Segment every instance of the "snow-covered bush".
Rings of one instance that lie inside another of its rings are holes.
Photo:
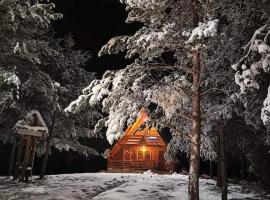
[[[59,149],[71,149],[85,155],[93,154],[97,155],[96,151],[83,145],[78,141],[82,138],[89,138],[98,136],[93,132],[95,120],[101,115],[94,111],[85,115],[83,120],[80,116],[71,115],[68,117],[63,114],[63,107],[67,106],[70,101],[79,95],[80,90],[88,84],[88,81],[93,79],[94,74],[87,72],[81,68],[89,58],[89,53],[78,50],[73,50],[74,42],[71,36],[61,39],[56,39],[52,30],[52,22],[62,18],[62,13],[56,13],[54,9],[55,5],[49,1],[14,0],[0,1],[0,64],[1,68],[0,75],[0,140],[5,141],[13,140],[12,128],[18,120],[23,119],[30,110],[36,109],[40,111],[50,130],[51,145]],[[45,149],[37,149],[42,153]]]

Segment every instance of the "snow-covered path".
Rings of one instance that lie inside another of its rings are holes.
[[[178,199],[182,200],[187,199],[187,183],[188,177],[183,175],[160,175],[148,173],[141,174],[101,173],[89,173],[85,174],[74,174],[56,175],[48,176],[46,180],[33,180],[30,184],[18,183],[10,181],[6,181],[4,177],[0,177],[0,200],[10,200],[21,199],[28,200],[32,199],[39,200],[73,200],[82,199],[105,200],[161,200],[170,199],[174,200]],[[200,182],[200,200],[216,200],[220,199],[220,196],[213,180],[208,180],[202,179]],[[264,194],[257,192],[250,192],[246,194],[241,194],[241,186],[229,184],[229,199],[270,199],[270,195]]]

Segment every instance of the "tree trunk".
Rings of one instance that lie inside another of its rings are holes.
[[[33,172],[34,162],[35,158],[36,144],[37,139],[35,138],[33,138],[33,142],[31,154],[31,171],[30,175],[32,178]]]
[[[200,145],[200,140],[201,122],[200,101],[200,67],[200,55],[198,51],[194,49],[192,63],[193,61],[193,69],[192,67],[193,75],[192,96],[192,125],[191,146],[190,164],[189,173],[189,199],[192,200],[198,200],[199,198],[199,179]]]
[[[19,182],[25,182],[26,180],[27,173],[27,169],[29,164],[30,155],[31,151],[32,138],[31,136],[27,136],[27,139],[25,151],[25,156],[23,161],[21,174],[20,174],[19,178]]]
[[[46,168],[49,155],[50,151],[50,141],[51,141],[49,137],[48,140],[46,142],[46,148],[45,153],[43,159],[41,171],[40,175],[40,179],[43,179],[45,176]]]
[[[24,139],[22,135],[20,137],[18,149],[16,158],[15,169],[14,173],[13,180],[17,179],[19,176],[21,164],[22,157],[23,145],[24,147],[23,141]]]
[[[224,125],[222,125],[220,132],[220,160],[221,166],[220,164],[221,179],[222,183],[221,186],[222,196],[222,200],[227,200],[227,179],[226,166],[225,149],[225,136]]]
[[[201,123],[200,96],[200,81],[201,71],[200,58],[200,54],[199,50],[195,48],[192,52],[192,76],[193,80],[192,87],[192,127],[191,144],[190,163],[189,174],[188,197],[189,200],[199,200],[199,176],[200,154],[200,141]],[[199,21],[198,6],[199,3],[198,0],[191,0],[192,6],[192,10],[193,24],[194,28],[198,26]]]
[[[209,162],[209,174],[210,178],[213,178],[213,165],[211,159]]]
[[[221,159],[221,155],[220,140],[220,136],[218,133],[218,138],[216,143],[217,151],[217,180],[216,185],[217,187],[221,187],[222,182],[221,177],[221,161],[220,157]]]
[[[241,171],[240,172],[241,176],[241,180],[245,180],[245,166],[244,157],[242,152],[240,152],[240,159]]]
[[[17,142],[15,137],[15,140],[12,146],[12,148],[10,160],[9,165],[8,172],[7,176],[10,177],[12,175],[12,171],[14,163],[15,153]]]
[[[50,127],[49,128],[49,136],[46,140],[46,147],[45,154],[43,160],[42,166],[40,174],[40,179],[43,179],[45,176],[46,169],[48,158],[49,157],[51,141],[54,135],[54,128],[56,117],[56,112],[54,112],[52,116],[52,123]]]

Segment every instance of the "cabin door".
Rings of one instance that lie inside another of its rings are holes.
[[[165,151],[159,151],[159,164],[158,169],[161,170],[165,170],[166,169],[165,165],[165,161],[164,157]]]

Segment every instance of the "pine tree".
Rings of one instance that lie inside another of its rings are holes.
[[[146,108],[152,103],[156,104],[156,109],[150,114],[153,120],[156,113],[159,119],[155,122],[165,126],[170,127],[174,135],[180,135],[179,139],[183,139],[188,144],[185,148],[187,152],[191,152],[190,187],[190,199],[198,199],[198,192],[199,164],[200,154],[206,151],[200,151],[201,115],[201,90],[203,86],[201,82],[202,77],[206,78],[208,74],[202,76],[201,61],[201,51],[209,38],[217,35],[217,30],[218,20],[205,15],[201,6],[205,5],[196,1],[174,1],[167,0],[147,1],[140,2],[134,1],[124,1],[129,12],[127,22],[132,22],[137,21],[141,22],[145,25],[132,36],[120,36],[112,39],[101,49],[100,54],[107,53],[116,53],[120,51],[127,50],[127,57],[139,56],[135,63],[124,70],[117,72],[111,72],[104,75],[102,80],[93,82],[84,92],[82,96],[68,107],[67,111],[75,111],[88,100],[92,103],[96,101],[101,102],[105,112],[109,114],[108,118],[102,120],[100,124],[104,124],[108,126],[107,137],[110,142],[121,137],[126,120],[131,122],[128,118],[133,116],[140,106],[145,105]],[[170,66],[166,61],[166,53],[173,53],[177,61]],[[215,153],[210,147],[207,156],[212,158],[215,157]],[[190,10],[193,10],[194,19],[190,18]],[[199,13],[205,18],[199,19]],[[189,104],[192,98],[194,104]],[[209,144],[209,140],[202,140]],[[165,60],[161,59],[165,54]],[[194,125],[191,129],[191,121]],[[149,68],[149,73],[145,68]],[[131,77],[136,77],[133,81]],[[118,88],[122,88],[120,93]],[[164,75],[160,77],[159,73]],[[203,69],[207,69],[206,65]]]
[[[101,106],[108,117],[100,120],[95,131],[107,126],[107,138],[110,143],[120,138],[126,123],[131,123],[138,110],[142,106],[148,108],[152,121],[162,126],[169,127],[173,135],[166,157],[170,160],[175,159],[175,151],[184,151],[191,157],[190,172],[189,199],[199,199],[199,191],[198,178],[200,156],[211,160],[215,159],[216,153],[213,144],[220,137],[223,155],[222,160],[223,177],[222,198],[226,200],[226,173],[224,145],[225,134],[224,129],[234,113],[240,114],[243,110],[234,94],[237,89],[233,83],[234,73],[230,67],[235,60],[239,59],[241,52],[240,50],[248,33],[245,27],[255,25],[257,20],[262,19],[263,15],[254,8],[260,7],[256,1],[177,1],[165,0],[145,1],[124,1],[128,13],[127,23],[141,22],[144,26],[131,36],[119,36],[112,39],[101,48],[100,55],[127,51],[126,58],[137,57],[136,61],[125,69],[114,72],[107,72],[101,80],[95,80],[89,87],[85,89],[82,95],[68,107],[65,111],[74,112],[81,110],[89,100],[91,106],[96,107]],[[257,104],[253,97],[250,102]],[[244,36],[238,33],[244,30]],[[169,56],[173,53],[173,59]],[[256,109],[260,108],[255,104]],[[214,130],[218,127],[218,131]]]
[[[64,39],[55,39],[52,29],[51,23],[56,20],[62,18],[62,14],[54,12],[54,4],[46,1],[20,1],[11,0],[0,2],[0,21],[1,25],[0,50],[0,60],[1,72],[0,85],[1,89],[0,116],[1,131],[0,138],[3,141],[13,140],[12,128],[18,120],[23,119],[29,111],[35,109],[39,110],[51,131],[47,141],[47,150],[46,155],[49,155],[51,146],[61,150],[67,150],[71,149],[80,153],[86,156],[99,154],[93,149],[81,144],[79,138],[86,138],[97,137],[93,132],[93,127],[95,119],[101,114],[92,111],[92,115],[87,114],[84,119],[77,115],[66,116],[62,109],[73,99],[79,94],[81,89],[87,85],[88,81],[93,79],[95,75],[87,72],[82,68],[90,57],[89,53],[77,50],[73,50],[74,43],[73,39],[69,36]],[[38,148],[38,153],[42,154],[46,150],[43,148]]]
[[[24,108],[19,105],[20,96],[24,94],[20,93],[23,88],[23,84],[30,75],[31,72],[36,70],[41,61],[40,60],[40,55],[45,44],[44,40],[45,34],[49,31],[48,27],[51,20],[55,20],[61,18],[61,14],[55,13],[52,12],[53,4],[49,4],[31,3],[31,1],[1,1],[1,13],[0,11],[1,19],[1,35],[0,39],[1,47],[0,46],[1,55],[0,60],[3,80],[2,85],[3,89],[1,92],[4,96],[1,100],[1,111],[2,125],[7,132],[12,124],[14,125],[17,120],[22,117],[21,113],[25,114]],[[9,118],[8,119],[9,114],[15,115]],[[12,87],[11,91],[8,89]]]
[[[188,138],[190,146],[190,159],[189,182],[189,199],[199,199],[199,174],[200,148],[201,134],[202,130],[201,126],[203,119],[202,112],[208,110],[203,110],[202,103],[202,90],[208,85],[204,78],[208,76],[210,71],[215,71],[215,69],[208,70],[208,63],[204,63],[204,57],[203,52],[207,52],[208,38],[217,36],[217,28],[219,20],[214,18],[216,13],[211,13],[211,2],[200,2],[196,0],[190,1],[160,1],[153,2],[147,1],[142,2],[126,1],[125,2],[129,11],[128,22],[137,21],[143,22],[145,26],[138,31],[131,37],[126,36],[117,38],[110,41],[103,48],[100,52],[112,53],[110,52],[122,50],[120,47],[126,45],[128,58],[138,54],[143,63],[154,62],[166,52],[173,52],[177,62],[173,65],[178,67],[178,70],[182,72],[192,84],[188,89],[192,104],[188,106],[189,110],[187,117],[191,118],[190,132],[186,134]],[[178,119],[184,116],[180,115]],[[214,59],[216,55],[211,57]]]

